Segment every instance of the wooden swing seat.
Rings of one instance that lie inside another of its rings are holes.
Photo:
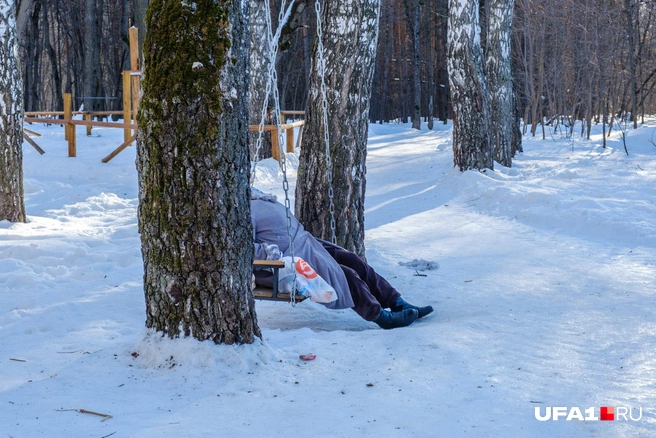
[[[278,291],[279,269],[284,268],[285,264],[283,260],[253,260],[253,268],[270,268],[273,272],[273,288],[269,288],[262,286],[256,286],[253,291],[254,298],[261,300],[278,301],[291,302],[291,295],[288,293]],[[295,302],[301,302],[307,298],[306,296],[296,294],[295,298]]]

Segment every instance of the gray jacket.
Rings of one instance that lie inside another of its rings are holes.
[[[346,278],[341,268],[325,249],[322,244],[309,233],[304,228],[292,215],[290,231],[294,245],[294,256],[299,257],[307,261],[316,272],[336,290],[338,298],[334,303],[323,304],[327,307],[334,309],[350,308],[354,306]],[[251,210],[255,247],[255,259],[266,259],[266,252],[262,244],[276,244],[285,257],[290,255],[286,210],[284,206],[273,199],[264,198],[251,199]],[[267,279],[256,273],[256,282],[267,285]]]

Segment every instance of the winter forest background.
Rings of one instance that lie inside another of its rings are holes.
[[[603,118],[612,126],[615,117],[634,113],[636,122],[646,114],[654,113],[656,80],[655,2],[638,0],[515,0],[512,45],[512,66],[519,113],[531,131],[537,134],[540,120],[572,129],[572,120],[586,121],[582,126],[589,133],[590,124]],[[144,23],[147,0],[22,0],[19,7],[20,57],[23,63],[24,111],[62,110],[62,93],[71,91],[81,106],[81,96],[106,97],[86,101],[86,108],[99,111],[120,109],[122,100],[121,72],[129,68],[127,29],[130,25],[140,28],[140,38],[145,34]],[[447,62],[447,0],[383,0],[381,4],[380,30],[369,114],[370,121],[409,120],[413,114],[415,90],[419,87],[421,117],[430,122],[432,117],[443,121],[451,117]],[[294,16],[282,34],[277,70],[282,110],[303,110],[306,106],[310,60],[316,27],[315,11],[310,0],[296,2]],[[480,0],[482,43],[484,47],[488,1]],[[280,2],[271,1],[272,14],[277,15]]]

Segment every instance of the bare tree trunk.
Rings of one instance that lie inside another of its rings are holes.
[[[139,218],[144,264],[144,282],[147,314],[146,325],[171,337],[192,336],[200,340],[210,339],[217,343],[251,343],[259,334],[251,289],[253,246],[248,183],[249,170],[247,140],[248,49],[250,41],[248,26],[248,3],[240,0],[198,0],[194,3],[183,3],[178,0],[152,0],[148,9],[143,94],[138,117],[139,128],[137,164],[140,194]]]
[[[411,113],[412,127],[415,129],[421,129],[421,77],[420,73],[421,69],[420,29],[422,4],[420,0],[404,0],[404,4],[406,12],[406,18],[410,29],[412,45],[412,81],[411,86],[413,102],[413,108]]]
[[[534,98],[532,101],[531,128],[531,132],[532,136],[535,136],[538,122],[543,120],[543,111],[542,98],[545,79],[544,66],[545,58],[544,60],[545,47],[544,40],[545,24],[542,22],[539,32],[539,39],[535,41],[534,50],[538,47],[534,62],[534,69],[537,69],[537,87],[533,94]]]
[[[322,15],[326,65],[325,79],[327,90],[327,108],[329,121],[330,151],[333,165],[332,174],[335,211],[339,215],[335,230],[338,244],[364,257],[364,203],[366,183],[365,169],[371,87],[375,60],[380,12],[380,0],[345,0],[341,1],[324,1]],[[325,150],[323,116],[317,50],[315,46],[310,83],[310,93],[306,114],[306,127],[303,135],[296,191],[296,216],[310,233],[318,237],[330,240],[331,232],[326,154]]]
[[[429,42],[428,46],[427,70],[428,110],[427,126],[431,131],[434,127],[434,117],[435,81],[435,73],[436,69],[434,55],[435,51],[435,40],[434,32],[437,26],[434,22],[435,13],[429,13],[427,16],[428,40]]]
[[[270,106],[265,102],[267,82],[271,80],[269,76],[270,58],[270,44],[266,21],[266,11],[264,2],[269,0],[250,0],[250,30],[251,34],[250,57],[250,74],[249,97],[249,124],[259,125],[261,121],[263,105],[266,104],[264,124],[271,124]],[[262,132],[261,148],[258,152],[258,159],[268,158],[272,156],[272,148],[270,138],[274,133]],[[251,159],[255,158],[257,140],[260,132],[249,132],[249,146]]]
[[[17,1],[16,22],[16,34],[20,49],[19,54],[19,60],[25,58],[27,53],[33,54],[36,58],[33,63],[29,67],[20,61],[22,82],[24,86],[24,94],[23,109],[28,111],[31,107],[38,109],[38,101],[40,97],[41,69],[41,62],[42,57],[41,50],[37,51],[36,48],[42,45],[42,38],[39,31],[39,22],[43,9],[41,3],[30,0],[22,0]]]
[[[60,60],[53,45],[50,28],[51,24],[50,20],[48,17],[49,13],[46,11],[44,14],[44,43],[50,66],[52,73],[52,85],[53,91],[52,101],[53,103],[51,109],[63,109],[63,74]],[[48,107],[35,108],[38,110],[47,109]]]
[[[630,76],[629,81],[629,87],[631,110],[631,117],[634,129],[637,129],[638,111],[637,101],[638,89],[636,58],[635,54],[636,50],[636,40],[638,39],[636,25],[636,17],[639,4],[632,0],[624,0],[624,4],[625,30],[627,38],[628,50],[628,67]]]
[[[133,0],[134,8],[134,22],[130,24],[138,28],[139,44],[140,53],[143,53],[143,45],[145,36],[147,31],[146,26],[146,14],[147,10],[150,0]]]
[[[17,62],[16,19],[16,3],[12,0],[0,0],[0,54],[2,54],[0,65],[0,220],[8,220],[12,222],[26,222],[24,199],[22,159],[23,111],[21,77]]]
[[[100,49],[100,39],[102,28],[102,0],[85,0],[85,10],[84,21],[85,25],[84,52],[84,67],[85,71],[83,91],[84,95],[84,109],[87,111],[94,111],[100,109],[99,105],[100,101],[94,98],[102,97],[100,91],[102,79]]]
[[[514,108],[514,93],[511,63],[511,43],[514,0],[491,0],[489,6],[489,14],[487,22],[486,69],[491,99],[491,131],[494,150],[495,160],[504,166],[510,167],[512,163],[513,151],[513,144],[516,128],[516,120]]]
[[[385,54],[384,69],[381,86],[380,88],[381,92],[379,98],[379,116],[380,124],[390,119],[387,115],[388,111],[387,103],[387,99],[389,83],[389,54]]]
[[[516,106],[517,102],[512,71],[512,64],[511,49],[513,12],[515,4],[514,0],[490,0],[488,21],[486,62],[488,83],[490,91],[492,111],[492,138],[495,160],[506,167],[511,167],[512,159],[516,151],[521,150],[521,138],[519,134],[519,123],[516,112]]]
[[[518,153],[523,152],[522,140],[521,123],[521,115],[519,111],[518,98],[516,90],[516,86],[517,85],[513,84],[514,91],[513,96],[513,102],[512,102],[514,118],[514,126],[512,134],[511,143],[511,152],[513,157]]]
[[[494,169],[493,148],[489,133],[491,112],[482,51],[480,44],[480,35],[478,1],[451,0],[449,4],[448,41],[448,62],[449,78],[454,116],[453,137],[454,164],[461,170],[478,169]]]

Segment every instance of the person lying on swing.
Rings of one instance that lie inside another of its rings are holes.
[[[321,303],[332,309],[351,308],[365,320],[374,322],[383,329],[390,329],[408,326],[417,320],[433,312],[432,306],[418,307],[405,302],[398,291],[356,254],[331,243],[314,237],[291,215],[291,226],[289,230],[294,246],[294,256],[302,258],[327,282],[335,289],[338,299],[330,303]],[[289,255],[289,244],[287,214],[285,206],[278,202],[275,196],[252,188],[251,201],[251,210],[255,247],[255,259],[265,260],[276,260]],[[256,283],[266,284],[256,271]]]

